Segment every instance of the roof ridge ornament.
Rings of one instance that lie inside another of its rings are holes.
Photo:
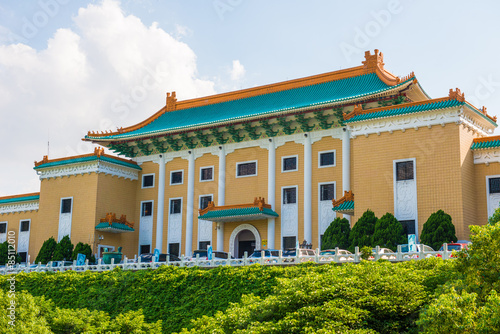
[[[365,61],[361,61],[365,69],[369,72],[375,71],[378,67],[380,70],[384,70],[383,53],[381,52],[377,49],[374,50],[374,55],[372,55],[370,51],[365,51]]]
[[[176,93],[174,90],[172,93],[168,93],[167,91],[166,104],[166,111],[168,112],[176,110],[177,99],[176,98]]]
[[[465,98],[464,93],[461,92],[459,88],[456,88],[456,90],[450,89],[449,92],[449,98],[452,100],[456,100],[460,102],[465,102]]]

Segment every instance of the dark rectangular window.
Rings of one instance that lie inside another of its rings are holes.
[[[323,240],[323,234],[321,234],[320,237],[319,241],[320,239],[320,250],[324,249],[322,248]]]
[[[199,244],[199,250],[207,250],[210,245],[210,241],[200,241]]]
[[[326,152],[320,154],[320,165],[321,167],[326,166],[332,166],[336,163],[335,162],[334,152]]]
[[[27,252],[19,252],[18,254],[21,258],[21,263],[25,263],[27,260]]]
[[[204,196],[200,197],[200,209],[205,209],[212,200],[212,196],[210,195],[206,196]]]
[[[172,255],[180,256],[180,244],[178,243],[170,243],[168,246],[168,252],[171,256]]]
[[[292,237],[283,237],[283,249],[295,249],[296,247],[296,237],[294,236]]]
[[[500,178],[489,178],[489,193],[491,194],[496,193],[500,193]]]
[[[70,198],[66,199],[63,199],[61,202],[61,213],[71,213],[71,211],[72,199]]]
[[[396,180],[398,181],[409,180],[413,180],[414,178],[413,165],[413,161],[406,161],[404,162],[400,162],[396,163]]]
[[[0,234],[6,233],[7,223],[0,223]]]
[[[255,175],[257,174],[256,169],[256,162],[251,162],[249,163],[242,163],[237,165],[237,176],[246,176]]]
[[[140,245],[140,254],[138,255],[143,254],[150,253],[150,245]]]
[[[20,224],[20,232],[26,232],[30,230],[30,221],[26,220],[25,221],[21,221]]]
[[[405,234],[409,235],[410,234],[416,234],[416,231],[415,220],[403,220],[399,222],[402,224]]]
[[[284,188],[283,191],[283,204],[292,204],[297,203],[296,192],[296,188]]]
[[[171,175],[171,184],[182,184],[183,182],[183,173],[182,171],[178,171],[176,172],[172,172]]]
[[[154,187],[154,175],[144,175],[143,178],[143,182],[142,186],[143,188],[147,188]]]
[[[333,183],[331,184],[324,184],[320,185],[320,200],[323,201],[327,200],[331,200],[335,198],[335,187]]]
[[[144,202],[142,203],[141,216],[145,217],[147,216],[151,216],[152,214],[152,207],[153,203],[151,202]]]
[[[174,199],[170,200],[170,214],[180,214],[181,212],[181,199]]]
[[[284,158],[283,161],[283,171],[293,171],[297,170],[297,157],[290,157],[288,158]]]
[[[212,167],[208,167],[206,168],[201,168],[201,180],[204,181],[213,180],[213,169]]]

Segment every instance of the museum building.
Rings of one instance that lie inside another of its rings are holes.
[[[459,89],[449,89],[448,96],[432,99],[426,94],[413,73],[404,77],[398,77],[385,70],[382,53],[375,49],[374,54],[367,52],[361,66],[263,86],[182,101],[177,101],[175,92],[167,93],[165,106],[141,123],[114,131],[88,133],[84,140],[100,145],[90,154],[54,159],[43,157],[34,168],[40,179],[40,192],[0,198],[0,242],[6,241],[8,231],[15,231],[18,253],[33,261],[44,241],[52,236],[57,240],[68,234],[73,243],[90,243],[98,256],[105,247],[112,250],[121,246],[128,258],[158,249],[165,253],[190,256],[195,249],[213,248],[239,256],[258,248],[287,249],[304,240],[315,248],[320,247],[321,236],[336,216],[345,216],[353,223],[369,208],[379,217],[390,211],[405,226],[407,233],[419,235],[425,222],[432,213],[440,209],[451,215],[458,239],[469,239],[469,224],[484,224],[500,203],[500,137],[491,136],[497,125],[495,117],[469,103]],[[104,146],[122,157],[104,153]]]

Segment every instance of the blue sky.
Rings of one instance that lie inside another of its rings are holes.
[[[386,69],[402,77],[413,71],[428,94],[434,98],[447,96],[450,88],[458,87],[464,92],[467,100],[479,107],[486,106],[490,114],[500,116],[500,68],[498,60],[500,40],[499,3],[494,1],[469,2],[465,1],[309,1],[287,0],[274,1],[246,0],[172,1],[149,0],[95,1],[40,0],[36,1],[4,1],[0,3],[0,117],[1,131],[0,196],[39,191],[39,181],[32,168],[34,160],[41,160],[50,141],[49,158],[88,153],[93,147],[80,140],[90,130],[103,130],[132,125],[148,117],[164,105],[166,92],[176,90],[179,100],[287,80],[360,65],[366,50],[380,49],[383,53]]]

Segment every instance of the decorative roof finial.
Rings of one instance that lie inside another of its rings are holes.
[[[456,88],[456,90],[450,89],[449,92],[449,98],[453,100],[456,100],[460,102],[464,102],[465,100],[464,93],[461,92],[459,88]]]
[[[373,54],[372,56],[370,51],[366,51],[365,54],[365,59],[366,60],[361,63],[363,64],[365,69],[370,72],[378,68],[381,70],[384,70],[383,55],[381,51],[380,53],[378,49],[374,49],[374,56]]]
[[[177,100],[176,97],[176,93],[175,91],[171,93],[167,93],[166,104],[166,110],[168,111],[172,111],[176,109],[176,104]]]

